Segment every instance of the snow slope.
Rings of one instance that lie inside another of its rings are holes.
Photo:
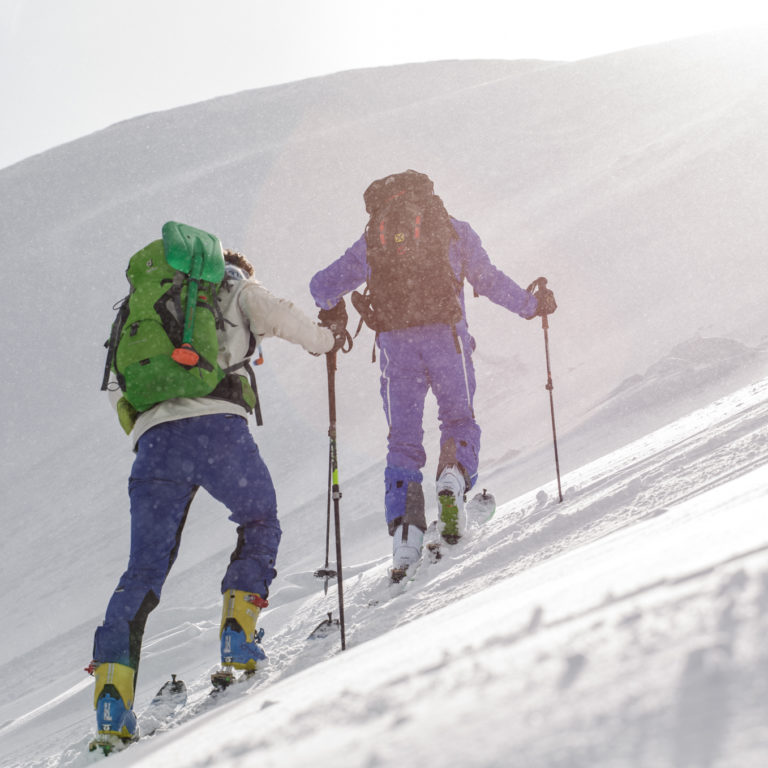
[[[768,380],[762,380],[566,476],[564,503],[558,504],[551,485],[501,505],[492,521],[474,526],[467,540],[436,564],[424,564],[405,588],[388,586],[386,556],[346,568],[345,605],[348,650],[341,652],[336,631],[323,639],[307,639],[308,632],[337,605],[333,588],[325,599],[310,572],[288,566],[263,621],[271,657],[256,680],[230,691],[223,702],[110,758],[110,764],[220,766],[390,765],[428,765],[436,756],[446,766],[762,766],[768,756],[768,648],[768,526],[764,523],[768,482]],[[91,686],[63,668],[46,693],[52,701],[34,710],[35,696],[20,696],[13,706],[19,714],[1,728],[5,765],[78,766],[95,761],[86,751]],[[190,712],[200,707],[209,689],[210,649],[217,644],[218,603],[196,604],[173,589],[155,613],[146,643],[137,704],[139,712],[171,671],[183,674],[190,688]],[[79,648],[58,640],[73,657]]]
[[[284,535],[264,626],[269,662],[256,681],[231,693],[230,702],[109,760],[152,765],[265,764],[418,765],[439,754],[448,765],[498,765],[573,766],[763,766],[768,755],[765,631],[768,584],[764,514],[766,441],[766,196],[768,153],[765,38],[727,36],[678,42],[569,64],[538,62],[447,62],[354,72],[246,93],[128,121],[0,171],[2,274],[7,290],[0,311],[7,365],[3,376],[2,511],[0,682],[0,765],[80,765],[93,723],[90,680],[80,671],[127,554],[129,446],[98,389],[112,302],[123,296],[126,259],[172,218],[210,229],[250,256],[267,286],[313,313],[307,279],[357,237],[364,226],[361,192],[371,179],[409,166],[429,172],[453,215],[473,222],[495,262],[522,284],[546,273],[561,304],[549,331],[565,502],[556,503],[542,330],[467,294],[479,386],[476,408],[484,432],[480,482],[502,502],[496,516],[438,564],[423,567],[402,595],[391,595],[385,581],[390,542],[381,521],[381,479],[386,436],[366,331],[339,364],[339,436],[348,646],[340,655],[337,636],[309,643],[305,636],[336,604],[312,573],[324,561],[327,410],[323,362],[279,341],[268,341],[258,376],[266,425],[255,434],[276,482]],[[223,510],[202,492],[196,499],[161,605],[149,618],[137,696],[140,710],[172,671],[184,677],[198,701],[216,657],[220,578],[234,539]],[[425,422],[431,477],[438,442],[432,401]]]

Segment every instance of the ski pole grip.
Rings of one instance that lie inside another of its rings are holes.
[[[528,292],[539,300],[539,297],[547,292],[547,278],[542,276],[533,281],[527,288]],[[545,331],[549,328],[547,316],[549,314],[545,311],[537,312],[542,317],[542,327]]]

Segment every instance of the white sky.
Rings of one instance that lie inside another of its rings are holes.
[[[607,0],[284,0],[0,0],[0,167],[132,117],[236,92],[356,68],[446,59],[529,58],[575,60],[614,51],[735,27],[768,22],[768,4],[763,0],[641,0],[632,4]]]

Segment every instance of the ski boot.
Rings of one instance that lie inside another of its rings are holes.
[[[100,748],[105,755],[121,749],[138,739],[138,728],[136,716],[133,709],[135,678],[135,670],[131,667],[117,663],[100,663],[92,668],[96,679],[94,698],[94,705],[96,710],[98,735],[89,745],[89,752]]]
[[[393,566],[390,572],[391,583],[398,583],[405,578],[409,570],[414,571],[413,567],[420,561],[424,536],[424,532],[414,525],[404,524],[398,524],[393,535]]]
[[[213,689],[222,690],[236,681],[236,670],[243,670],[247,678],[255,672],[258,662],[266,659],[266,655],[262,649],[260,643],[263,633],[263,628],[256,632],[256,622],[261,609],[269,603],[258,594],[237,590],[227,590],[223,596],[223,607],[220,634],[221,661],[223,668],[212,675]]]
[[[438,527],[442,540],[451,545],[456,544],[466,530],[466,516],[464,508],[465,495],[465,478],[460,468],[455,465],[449,465],[444,468],[437,481],[438,511]]]

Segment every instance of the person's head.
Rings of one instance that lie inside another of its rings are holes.
[[[228,265],[232,265],[241,270],[246,275],[249,277],[253,277],[254,273],[254,268],[246,258],[241,253],[227,249],[226,248],[223,252],[226,264]]]

